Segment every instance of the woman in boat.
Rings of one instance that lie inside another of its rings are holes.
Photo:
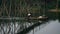
[[[27,16],[28,22],[31,22],[31,19],[32,13],[28,13]]]

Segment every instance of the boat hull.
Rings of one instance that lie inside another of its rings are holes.
[[[28,18],[25,19],[29,20],[47,20],[49,18],[47,17],[38,18],[36,17],[32,17]]]

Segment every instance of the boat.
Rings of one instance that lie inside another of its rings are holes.
[[[36,19],[41,20],[45,20],[49,18],[46,16],[40,16]]]
[[[49,18],[45,15],[45,4],[43,10],[44,10],[42,16],[35,17],[31,17],[31,14],[29,12],[28,15],[27,20],[44,20]],[[40,12],[39,11],[39,13],[40,13]]]

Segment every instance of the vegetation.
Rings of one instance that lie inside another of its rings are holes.
[[[42,15],[42,14],[44,11],[43,11],[45,9],[45,12],[48,13],[48,11],[49,9],[55,9],[56,8],[57,0],[46,0],[46,1],[45,0],[0,0],[0,11],[1,13],[0,16],[10,16],[10,17],[26,17],[27,16],[27,13],[31,12],[33,16],[39,16],[39,15]],[[59,3],[58,6],[60,6],[60,0],[58,0],[58,3]],[[60,9],[60,7],[58,7]],[[44,8],[44,7],[46,7]],[[2,1],[2,2],[1,2]]]

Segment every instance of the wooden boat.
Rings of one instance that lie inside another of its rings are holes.
[[[45,4],[44,6],[43,12],[42,16],[34,17],[30,17],[31,13],[30,15],[30,12],[28,15],[29,17],[27,17],[27,20],[44,20],[49,18],[46,16],[45,15]]]
[[[33,17],[25,18],[28,20],[44,20],[49,18],[45,16],[40,16],[38,17]]]

